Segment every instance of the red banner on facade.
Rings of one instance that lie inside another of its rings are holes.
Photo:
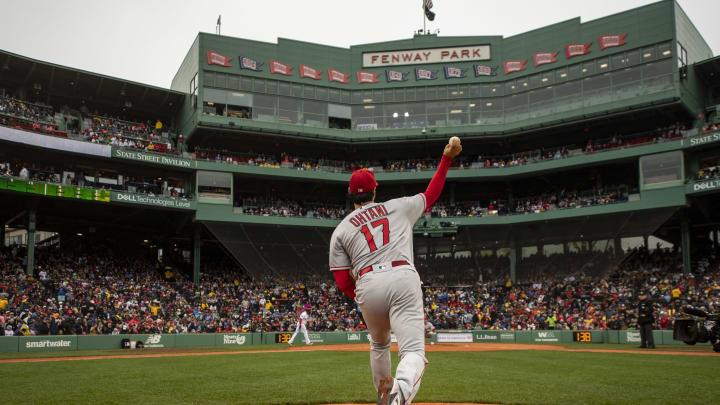
[[[350,76],[349,74],[345,74],[337,70],[333,69],[328,69],[328,77],[329,81],[334,82],[332,81],[343,83],[348,83],[348,80]]]
[[[367,72],[358,71],[357,74],[357,80],[359,84],[366,83],[377,83],[379,74],[378,74]]]
[[[214,64],[226,67],[230,67],[231,66],[229,62],[230,62],[231,58],[222,55],[213,51],[207,51],[207,60],[208,64]]]
[[[590,53],[589,49],[592,43],[587,43],[585,44],[571,44],[565,46],[565,50],[566,58],[569,59],[576,56],[584,55]]]
[[[534,54],[533,59],[535,67],[542,65],[556,62],[557,60],[556,58],[559,52],[539,52]]]
[[[288,76],[291,75],[291,71],[293,67],[281,63],[274,60],[270,60],[269,62],[270,68],[271,73],[280,74]]]
[[[524,60],[520,61],[507,61],[503,63],[505,75],[514,72],[522,71],[526,69],[525,62],[526,64],[527,60]]]
[[[308,66],[301,64],[299,65],[300,73],[300,77],[305,78],[310,78],[316,80],[320,80],[320,75],[322,72],[318,70]]]
[[[598,42],[601,50],[611,47],[615,47],[624,45],[626,43],[624,39],[628,34],[623,34],[621,35],[607,35],[598,37]]]

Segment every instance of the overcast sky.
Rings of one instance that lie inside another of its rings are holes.
[[[274,43],[280,37],[344,47],[359,44],[409,38],[422,24],[421,0],[314,0],[310,1],[188,0],[0,0],[2,7],[0,18],[0,49],[49,62],[167,88],[191,44],[199,31],[214,32],[218,15],[222,14],[222,34]],[[583,22],[655,2],[644,0],[515,0],[509,1],[487,0],[432,0],[437,17],[429,26],[432,30],[439,29],[441,36],[494,35],[510,36],[580,16]],[[680,4],[713,50],[714,55],[720,54],[720,0],[679,0]]]

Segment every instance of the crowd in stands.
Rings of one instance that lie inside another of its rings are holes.
[[[241,207],[244,214],[250,215],[271,216],[294,217],[322,218],[325,219],[341,219],[345,217],[346,213],[344,208],[327,204],[317,203],[301,203],[293,201],[288,201],[279,199],[271,201],[255,198],[257,197],[247,197],[240,200],[236,204]]]
[[[703,132],[714,132],[720,130],[720,123],[714,122],[712,123],[710,123],[703,127]]]
[[[54,117],[52,107],[47,106],[40,104],[36,104],[25,102],[8,97],[0,97],[0,114],[6,115],[21,119],[43,123],[54,124]]]
[[[154,125],[150,122],[131,122],[109,117],[93,116],[89,121],[89,127],[87,127],[78,134],[82,140],[94,143],[106,144],[133,149],[139,149],[151,152],[162,153],[175,153],[172,142],[168,138],[167,133],[163,134],[163,123],[158,120]]]
[[[353,303],[335,289],[334,284],[324,283],[311,287],[300,283],[290,284],[270,279],[254,281],[242,276],[237,270],[217,265],[204,269],[200,284],[189,283],[178,271],[158,267],[152,261],[125,255],[111,255],[104,248],[90,254],[62,251],[55,249],[36,252],[36,277],[29,277],[24,274],[18,247],[4,249],[0,254],[0,335],[64,334],[177,333],[199,333],[257,331],[287,331],[296,321],[295,307],[308,304],[314,308],[312,330],[363,330],[364,326]]]
[[[169,197],[191,198],[191,194],[184,192],[183,184],[176,181],[171,181],[166,184],[161,178],[142,176],[131,176],[126,174],[112,173],[104,174],[101,170],[94,173],[87,173],[83,170],[66,165],[62,168],[49,165],[39,165],[16,159],[3,159],[0,154],[0,176],[14,177],[25,180],[51,183],[107,190],[124,191],[151,196],[165,195]]]
[[[0,96],[0,125],[15,127],[39,133],[68,137],[88,142],[110,145],[159,153],[177,153],[178,151],[170,137],[171,136],[161,121],[151,122],[137,122],[127,121],[116,118],[106,117],[96,113],[92,114],[84,108],[85,125],[75,125],[64,116],[67,130],[61,132],[56,121],[54,107],[42,104],[25,102],[6,96]]]
[[[511,207],[504,201],[492,201],[485,203],[478,201],[465,201],[452,204],[445,202],[439,202],[433,205],[429,212],[429,216],[437,218],[458,217],[473,217],[499,215],[531,214],[554,210],[579,208],[623,202],[628,201],[628,194],[623,191],[606,191],[602,190],[583,192],[570,192],[562,190],[558,192],[520,199]],[[342,219],[350,212],[342,207],[316,203],[305,203],[280,199],[274,200],[263,200],[252,196],[236,200],[235,206],[242,208],[242,213],[250,215],[295,217],[309,217],[329,219]]]
[[[562,189],[560,192],[548,194],[533,198],[529,198],[516,202],[514,213],[519,214],[536,213],[553,210],[585,207],[597,205],[604,205],[619,202],[627,201],[628,195],[618,191],[611,191],[611,192],[600,190],[596,192],[588,193],[568,192]]]
[[[695,180],[707,180],[717,178],[720,176],[720,158],[716,158],[704,162],[701,169],[696,172]]]
[[[84,253],[54,247],[37,251],[35,277],[29,277],[23,272],[21,248],[13,247],[0,251],[0,335],[160,333],[200,333],[292,330],[299,308],[310,305],[311,331],[341,331],[364,330],[365,326],[355,304],[341,293],[328,278],[309,285],[268,278],[252,281],[231,265],[214,265],[204,269],[199,285],[188,282],[179,271],[159,266],[151,261],[126,255],[113,256],[108,248]],[[417,259],[417,267],[423,276],[425,309],[429,319],[437,329],[505,329],[524,330],[547,329],[627,329],[636,327],[638,295],[646,291],[656,308],[656,328],[671,329],[674,314],[684,305],[703,306],[712,311],[720,310],[720,273],[717,251],[708,252],[687,277],[681,271],[681,261],[678,250],[637,248],[621,256],[626,260],[612,268],[588,270],[587,257],[569,257],[563,272],[544,271],[513,285],[501,271],[496,279],[472,282],[462,287],[438,276],[438,270],[447,267],[470,273],[479,265],[473,258]],[[503,266],[503,260],[484,258],[486,266]],[[563,261],[564,257],[543,260]],[[434,268],[434,276],[425,273]]]
[[[183,143],[182,134],[176,140],[172,139],[161,121],[153,122],[132,122],[90,113],[86,109],[85,120],[86,124],[81,126],[67,125],[68,132],[57,131],[52,107],[24,102],[7,97],[0,96],[0,124],[14,126],[19,125],[23,128],[42,133],[71,135],[84,141],[160,153],[179,153],[178,145]],[[669,141],[684,137],[687,132],[685,125],[678,123],[665,128],[659,128],[652,132],[638,135],[626,135],[618,134],[606,139],[591,139],[584,145],[568,146],[519,152],[501,156],[482,156],[462,157],[453,161],[453,168],[500,168],[518,166],[544,161],[561,159],[576,155],[627,147],[642,144]],[[296,157],[284,152],[277,156],[204,149],[197,149],[194,154],[197,159],[236,164],[244,164],[277,168],[284,167],[302,170],[344,171],[348,172],[360,168],[370,168],[387,171],[411,171],[434,170],[440,162],[438,158],[373,161],[331,161],[324,159]],[[717,130],[716,124],[710,124],[703,129],[709,131]],[[6,116],[14,117],[26,121],[23,125]]]
[[[517,200],[512,208],[505,201],[492,201],[485,203],[478,201],[465,201],[452,204],[442,201],[433,205],[428,214],[435,218],[462,217],[471,217],[503,215],[531,214],[563,209],[569,209],[611,204],[628,201],[628,194],[623,191],[606,191],[602,190],[582,192],[569,192],[561,189],[561,191]],[[279,199],[273,200],[264,200],[251,196],[238,198],[235,203],[235,207],[241,207],[244,214],[252,215],[294,217],[309,217],[329,219],[342,219],[350,212],[342,207],[319,203],[304,203],[297,201]]]
[[[545,161],[562,159],[580,154],[586,154],[644,144],[668,141],[684,137],[687,130],[684,125],[679,123],[666,128],[659,128],[650,134],[624,136],[619,134],[607,139],[589,140],[585,146],[564,147],[534,150],[499,156],[462,156],[454,160],[451,169],[485,168],[499,168],[519,166]],[[198,149],[195,153],[196,159],[211,160],[232,164],[241,164],[277,168],[291,168],[299,170],[313,170],[350,172],[363,167],[378,171],[398,172],[435,170],[441,159],[435,158],[396,160],[356,161],[334,161],[323,159],[297,157],[284,152],[278,156],[250,153],[236,153],[224,150]]]

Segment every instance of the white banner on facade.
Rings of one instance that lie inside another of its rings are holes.
[[[46,135],[5,127],[0,127],[0,140],[2,140],[57,150],[86,154],[104,157],[111,157],[111,147],[108,145],[103,145]]]

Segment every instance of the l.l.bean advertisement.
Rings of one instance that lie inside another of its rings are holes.
[[[511,343],[515,342],[515,334],[512,332],[508,332],[491,330],[473,331],[473,342],[496,342]]]

